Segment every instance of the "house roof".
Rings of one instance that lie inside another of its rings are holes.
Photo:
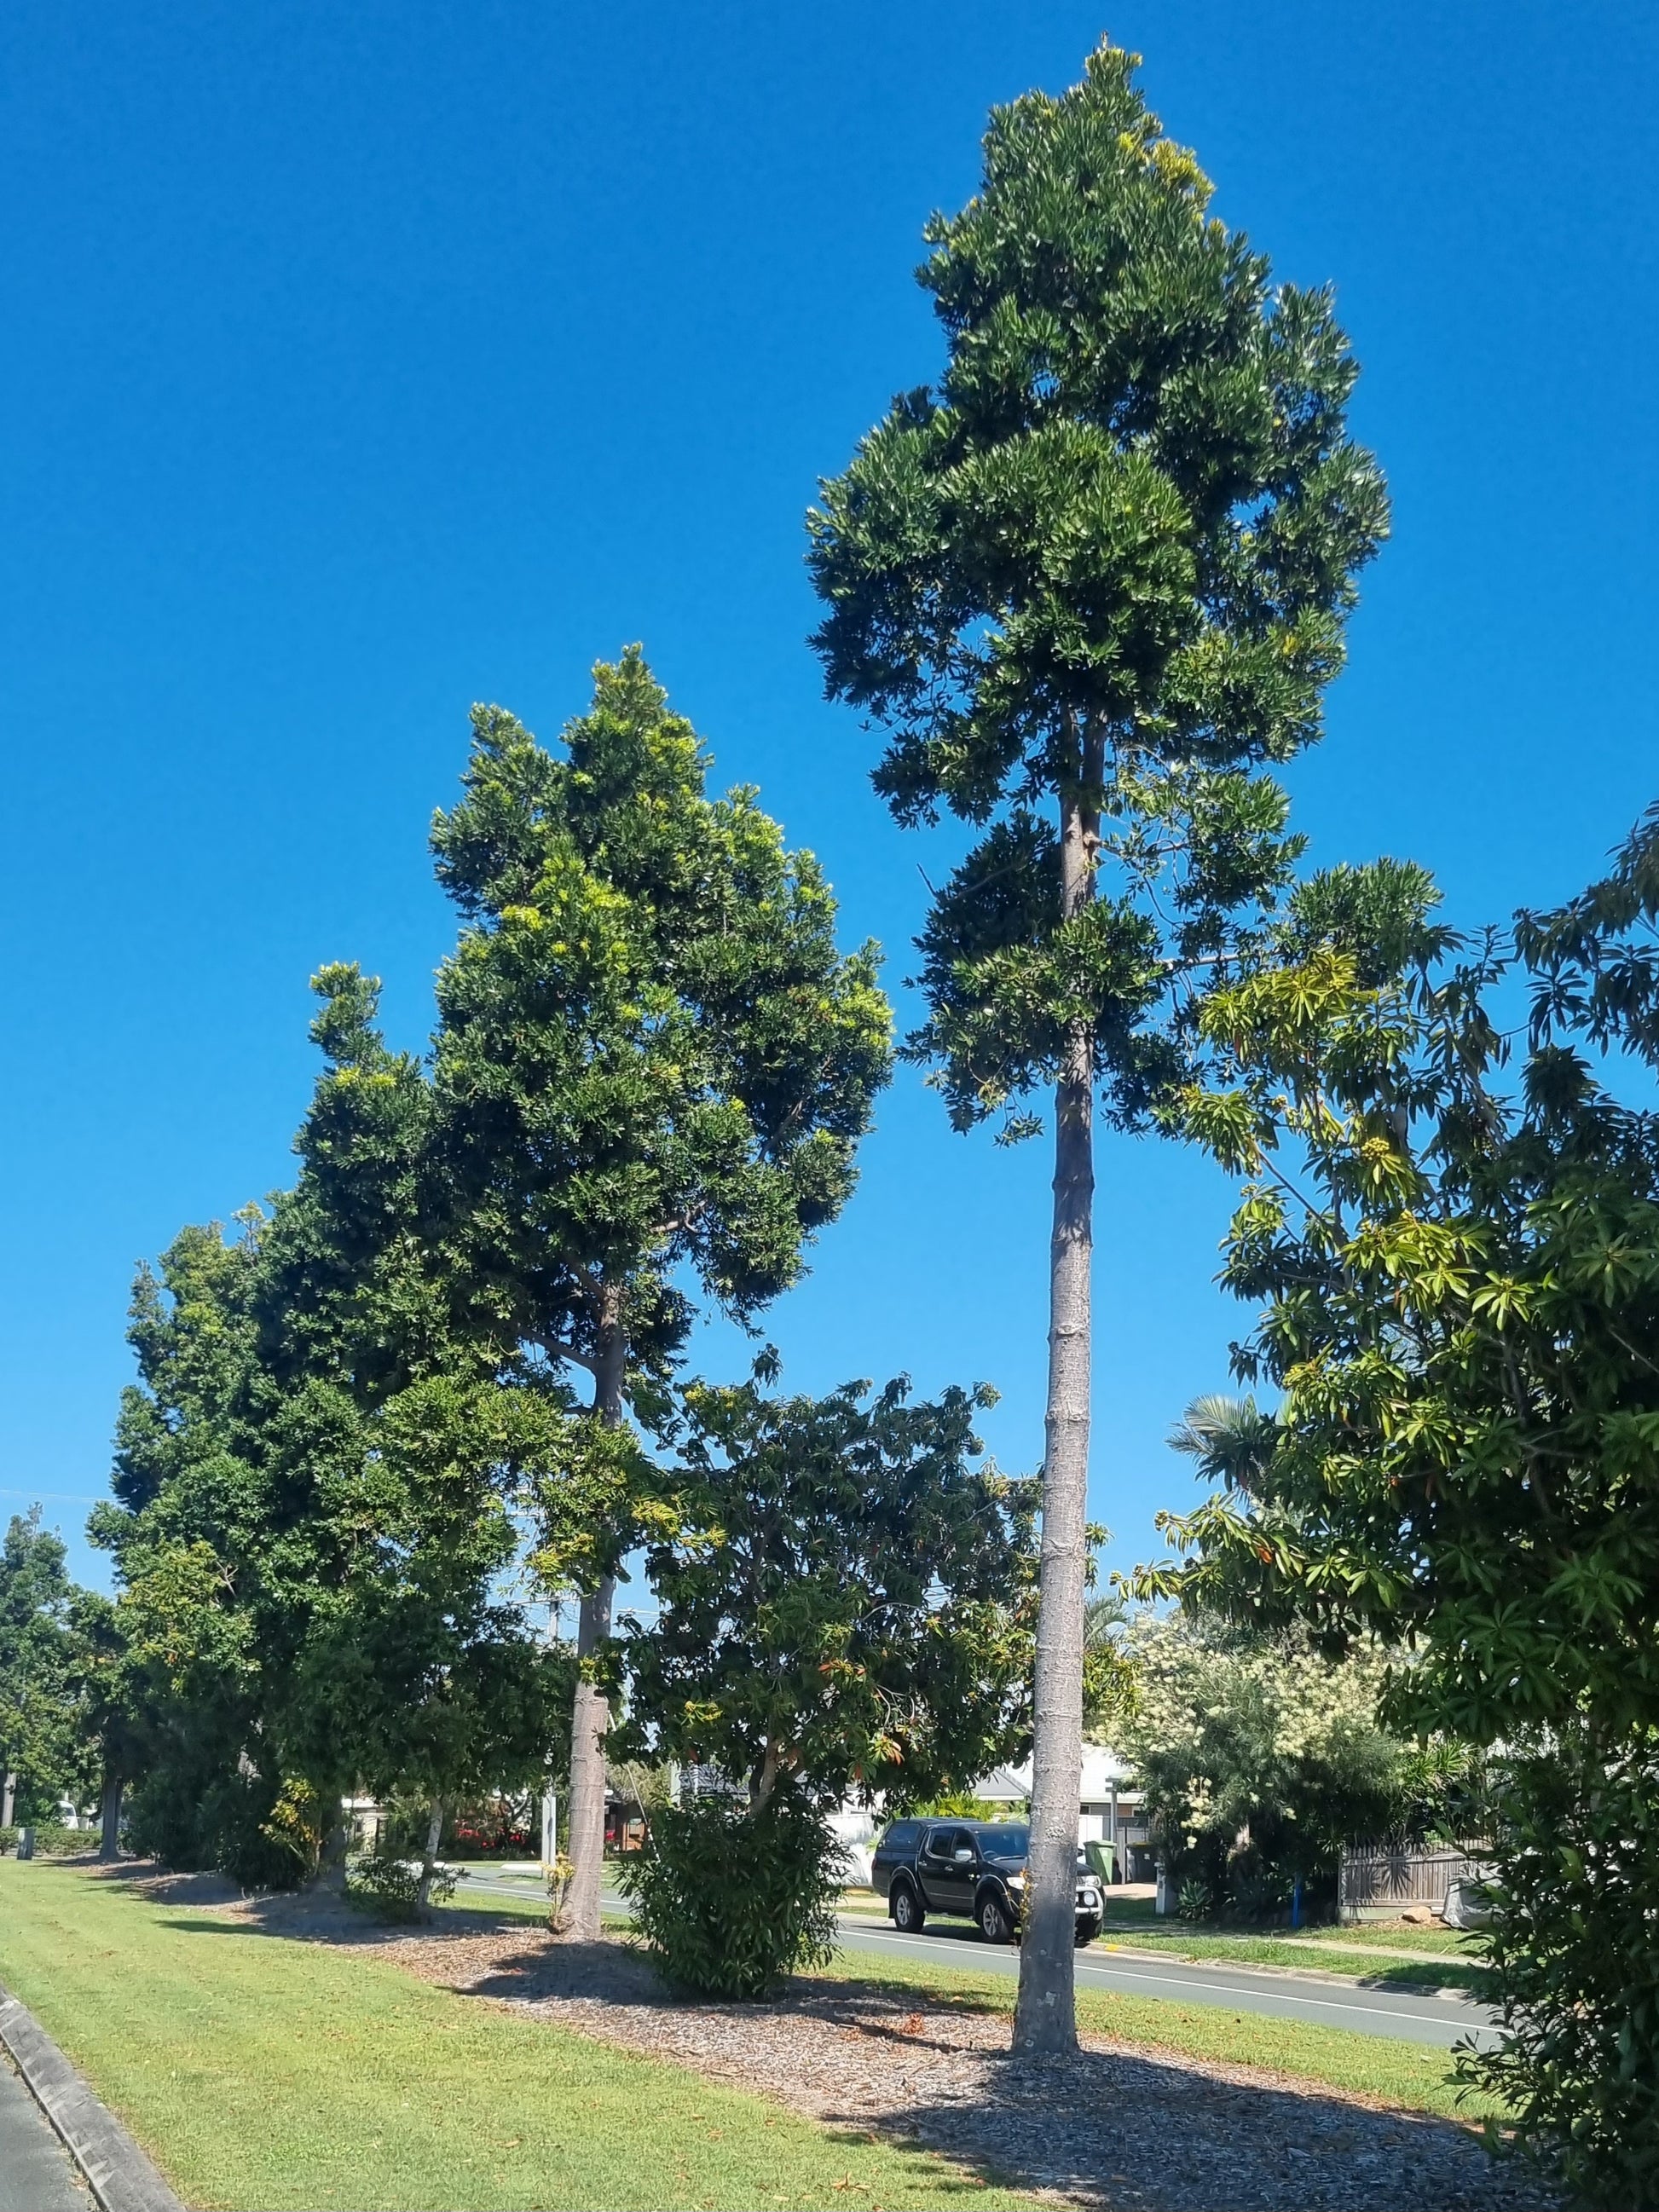
[[[1132,1779],[1133,1769],[1109,1747],[1087,1743],[1083,1746],[1079,1802],[1109,1802],[1115,1783],[1121,1789]],[[1018,1765],[998,1767],[975,1786],[974,1795],[989,1802],[1025,1801],[1031,1795],[1033,1771],[1030,1759]]]

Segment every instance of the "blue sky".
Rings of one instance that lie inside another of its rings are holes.
[[[970,194],[988,105],[1073,80],[1102,29],[1143,52],[1152,101],[1218,184],[1218,206],[1297,282],[1333,279],[1364,370],[1355,415],[1392,482],[1395,537],[1369,577],[1325,745],[1293,773],[1297,815],[1322,860],[1409,853],[1437,871],[1455,919],[1473,922],[1575,888],[1659,787],[1651,675],[1656,241],[1650,215],[1659,13],[1638,6],[1229,4],[821,4],[811,9],[491,0],[83,9],[13,0],[0,33],[0,265],[9,341],[0,356],[0,720],[9,826],[3,870],[5,1266],[0,1276],[0,1513],[40,1497],[90,1579],[105,1576],[77,1532],[105,1478],[132,1266],[175,1232],[283,1182],[311,1079],[307,976],[338,957],[381,973],[393,1037],[418,1044],[452,922],[424,854],[430,811],[453,793],[473,699],[500,701],[548,737],[585,703],[589,665],[636,637],[731,781],[750,781],[838,886],[848,939],[879,936],[898,981],[922,910],[927,842],[894,831],[866,782],[870,741],[820,693],[800,515],[895,390],[934,373],[940,345],[912,271],[925,216]],[[960,1139],[909,1072],[884,1102],[858,1196],[770,1327],[798,1387],[908,1368],[921,1386],[986,1377],[1004,1393],[988,1433],[1006,1465],[1030,1466],[1041,1449],[1048,1160]],[[1194,1494],[1162,1437],[1189,1395],[1225,1382],[1225,1345],[1246,1319],[1212,1287],[1228,1194],[1210,1171],[1168,1147],[1111,1141],[1100,1161],[1094,1503],[1121,1565],[1149,1552],[1153,1511]],[[698,1358],[729,1365],[731,1338],[711,1331]]]

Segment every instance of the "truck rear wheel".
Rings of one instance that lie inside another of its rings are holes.
[[[895,1886],[891,1898],[890,1916],[898,1932],[908,1935],[920,1933],[925,1925],[926,1915],[921,1901],[908,1881]]]

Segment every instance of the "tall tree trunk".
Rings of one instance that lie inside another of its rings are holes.
[[[112,1768],[106,1771],[101,1805],[101,1829],[99,1857],[104,1862],[116,1861],[119,1856],[118,1834],[124,1784],[119,1773]]]
[[[427,1837],[416,1890],[416,1905],[417,1911],[424,1912],[428,1907],[431,1887],[441,1838],[445,1811],[443,1800],[437,1796],[432,1803]]]
[[[579,1676],[574,1702],[570,1770],[569,1854],[572,1873],[561,1920],[561,1932],[576,1940],[595,1941],[599,1937],[606,1780],[605,1746],[610,1716],[606,1695]],[[602,1324],[599,1336],[593,1411],[608,1425],[622,1420],[626,1349],[619,1291],[607,1284],[602,1291]],[[610,1635],[616,1579],[608,1576],[580,1601],[577,1650],[580,1664]]]
[[[349,1824],[343,1804],[337,1797],[324,1801],[328,1809],[328,1824],[323,1831],[318,1865],[311,1884],[323,1890],[343,1895],[345,1888],[346,1866],[350,1838]]]
[[[1030,1850],[1013,2047],[1024,2054],[1075,2051],[1074,1954],[1076,1873],[1081,1763],[1087,1494],[1091,1415],[1093,1036],[1087,1023],[1070,1030],[1056,1098],[1048,1376],[1034,1722],[1035,1734]],[[1085,742],[1079,764],[1078,787],[1063,794],[1061,810],[1062,913],[1069,920],[1093,897],[1099,769],[1097,747]]]

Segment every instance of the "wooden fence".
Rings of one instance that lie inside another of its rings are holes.
[[[1413,1905],[1425,1905],[1439,1912],[1453,1882],[1481,1881],[1490,1871],[1486,1862],[1468,1849],[1449,1848],[1435,1850],[1377,1844],[1350,1847],[1342,1851],[1339,1879],[1339,1906],[1343,1917],[1382,1917],[1398,1913]]]

